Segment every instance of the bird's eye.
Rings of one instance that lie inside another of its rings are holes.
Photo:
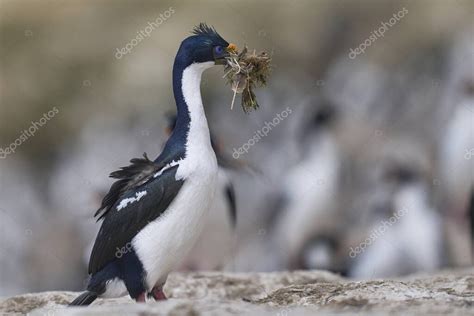
[[[222,54],[223,52],[223,48],[220,46],[216,46],[215,49],[215,53],[218,54]]]

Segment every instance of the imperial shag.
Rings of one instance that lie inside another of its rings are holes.
[[[201,98],[200,85],[202,72],[215,65],[223,65],[230,52],[236,49],[235,45],[228,43],[212,28],[203,23],[193,29],[193,34],[182,42],[175,58],[173,69],[173,90],[177,108],[177,116],[176,127],[160,155],[153,162],[146,157],[132,159],[130,165],[113,172],[110,176],[117,179],[108,192],[95,216],[103,220],[91,254],[88,271],[91,276],[87,287],[87,291],[74,300],[70,305],[88,305],[98,297],[116,297],[128,294],[137,301],[144,302],[147,294],[157,300],[166,299],[162,289],[168,275],[191,248],[200,233],[216,187],[218,169],[215,154],[211,144],[208,126]]]

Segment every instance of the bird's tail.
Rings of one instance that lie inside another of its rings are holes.
[[[87,291],[78,296],[74,301],[73,301],[68,305],[71,306],[85,306],[91,304],[98,296],[98,294],[93,292]]]

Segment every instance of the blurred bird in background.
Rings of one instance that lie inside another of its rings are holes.
[[[439,198],[448,231],[450,232],[448,240],[450,247],[451,257],[454,261],[450,264],[461,265],[472,264],[472,256],[468,255],[472,252],[473,246],[468,236],[473,233],[470,223],[470,204],[474,181],[474,48],[472,38],[472,32],[467,32],[459,35],[456,39],[455,44],[449,53],[448,68],[446,79],[446,84],[439,122],[444,127],[439,130],[440,143],[438,148],[439,154]]]
[[[294,163],[294,166],[288,169],[282,182],[278,198],[282,209],[277,216],[274,232],[276,249],[283,256],[282,263],[284,268],[303,269],[320,269],[337,270],[331,257],[337,243],[331,236],[334,231],[332,220],[336,217],[333,213],[337,211],[337,204],[340,158],[338,147],[333,135],[337,119],[336,109],[330,103],[315,99],[310,99],[301,111],[305,113],[300,122],[301,126],[294,143],[300,144],[301,156],[300,161]]]
[[[349,276],[357,278],[383,278],[409,274],[418,271],[433,271],[438,268],[442,267],[444,255],[443,230],[440,213],[432,207],[433,193],[429,173],[429,164],[423,154],[422,144],[417,144],[410,140],[393,138],[390,147],[381,148],[381,156],[370,163],[374,169],[374,184],[369,194],[372,198],[366,200],[370,202],[365,204],[367,212],[362,231],[361,243],[374,232],[378,231],[361,252],[355,254],[349,269]]]

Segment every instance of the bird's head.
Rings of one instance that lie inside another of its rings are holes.
[[[177,57],[180,61],[188,65],[195,63],[213,62],[217,65],[224,65],[226,62],[226,58],[230,56],[230,53],[234,53],[237,52],[237,48],[235,44],[230,44],[220,36],[214,28],[202,23],[193,29],[193,35],[187,38],[182,42],[178,52]]]

